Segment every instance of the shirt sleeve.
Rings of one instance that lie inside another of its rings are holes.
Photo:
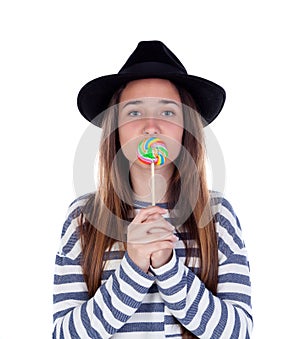
[[[172,259],[165,265],[152,271],[156,277],[157,284],[161,295],[171,313],[178,319],[180,323],[196,336],[203,339],[218,338],[224,338],[241,339],[250,338],[252,327],[251,296],[250,275],[246,249],[241,236],[241,229],[237,218],[228,202],[224,200],[221,209],[216,215],[216,226],[218,235],[219,259],[218,287],[216,296],[211,293],[197,275],[192,272],[176,254],[175,249]]]
[[[77,234],[77,218],[80,213],[80,209],[75,202],[72,206],[62,232],[61,245],[56,257],[54,281],[54,293],[53,297],[54,305],[54,310],[53,321],[54,319],[53,339],[64,338],[69,338],[73,339],[78,338],[109,338],[120,329],[135,312],[139,307],[153,282],[155,277],[146,274],[135,265],[126,253],[120,262],[120,265],[98,289],[92,298],[88,298],[87,287],[84,281],[80,261],[80,244]]]

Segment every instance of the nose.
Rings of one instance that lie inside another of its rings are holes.
[[[151,118],[146,118],[145,121],[143,130],[143,134],[148,134],[150,135],[155,134],[159,134],[160,132],[160,130],[157,119]]]

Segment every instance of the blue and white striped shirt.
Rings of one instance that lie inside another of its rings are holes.
[[[121,242],[116,242],[110,252],[106,252],[106,262],[101,284],[93,298],[89,298],[80,263],[81,253],[81,246],[77,230],[79,216],[86,201],[86,196],[78,199],[70,205],[67,219],[63,227],[61,245],[56,257],[54,284],[54,322],[53,339],[70,338],[74,339],[97,338],[154,338],[181,338],[179,322],[198,337],[203,339],[220,338],[250,338],[252,326],[251,303],[251,290],[247,254],[238,220],[230,204],[223,197],[214,197],[213,209],[218,240],[219,266],[217,296],[213,295],[204,284],[185,264],[185,248],[182,239],[177,242],[171,259],[166,265],[152,270],[152,274],[146,274],[133,262],[123,248]],[[197,259],[193,262],[197,267]]]

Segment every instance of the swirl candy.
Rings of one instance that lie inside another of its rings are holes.
[[[153,163],[158,166],[164,164],[165,160],[168,156],[168,151],[164,142],[160,139],[156,137],[151,137],[149,138],[141,141],[138,146],[137,156],[140,161],[145,164],[151,164]]]

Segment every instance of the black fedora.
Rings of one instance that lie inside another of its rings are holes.
[[[118,73],[97,78],[89,82],[83,86],[78,95],[77,102],[79,110],[84,117],[89,121],[101,127],[103,113],[107,108],[111,98],[116,90],[125,84],[133,80],[148,78],[158,78],[167,79],[177,85],[186,89],[192,96],[202,117],[204,125],[211,123],[219,114],[224,104],[226,95],[224,89],[218,85],[210,81],[197,76],[189,75],[180,61],[171,50],[166,47],[161,41],[141,41]]]

